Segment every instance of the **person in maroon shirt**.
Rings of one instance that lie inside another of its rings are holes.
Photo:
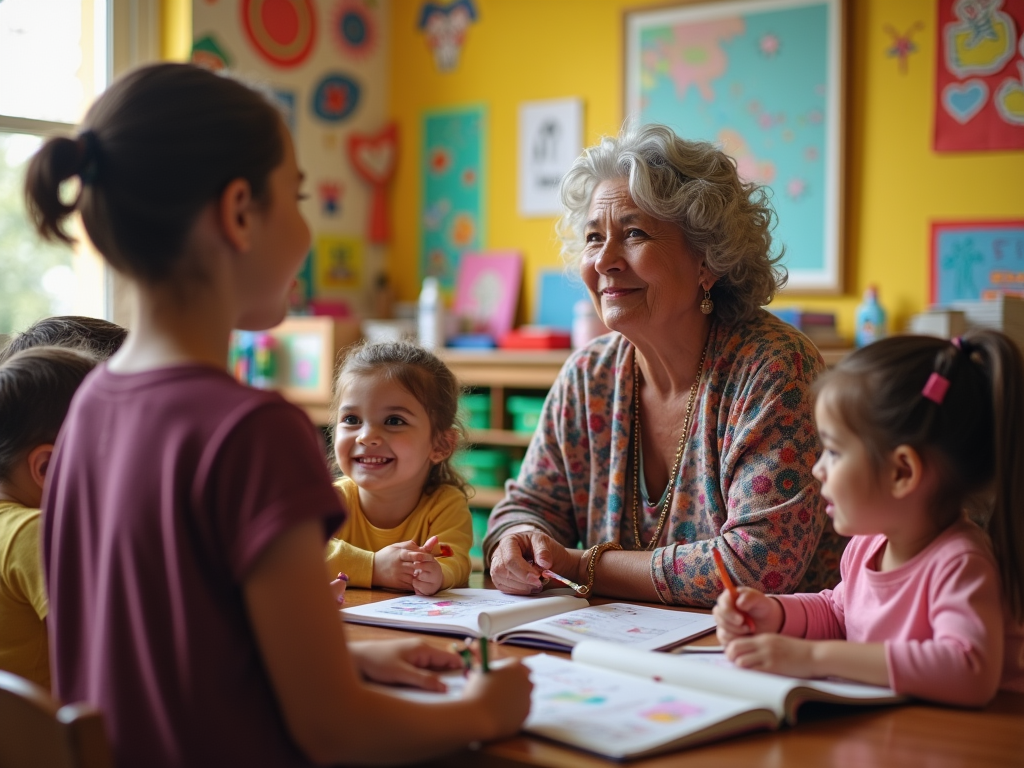
[[[303,177],[281,116],[262,95],[236,81],[186,64],[160,64],[137,69],[111,86],[89,110],[78,138],[51,138],[32,159],[25,183],[30,216],[44,238],[69,241],[63,222],[77,210],[100,253],[135,285],[132,331],[122,349],[86,381],[74,401],[55,449],[44,500],[44,554],[50,600],[51,660],[57,696],[66,701],[87,701],[103,709],[117,766],[285,766],[422,760],[482,740],[515,733],[528,713],[531,688],[526,668],[517,663],[471,677],[463,698],[434,706],[412,702],[364,685],[363,679],[443,688],[434,670],[458,667],[458,658],[418,642],[348,644],[321,558],[326,539],[345,513],[331,485],[318,436],[304,414],[275,394],[243,387],[225,372],[231,330],[271,328],[283,319],[290,287],[310,245],[310,231],[298,208]],[[62,182],[77,176],[83,191],[72,205],[58,195]]]

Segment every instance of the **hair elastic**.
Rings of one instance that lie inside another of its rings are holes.
[[[96,180],[99,151],[99,144],[98,137],[94,131],[88,129],[79,134],[77,141],[79,148],[79,169],[78,174],[83,184],[91,184]]]
[[[941,404],[950,386],[950,382],[947,378],[934,371],[929,377],[921,392],[922,396],[932,401],[937,404]]]

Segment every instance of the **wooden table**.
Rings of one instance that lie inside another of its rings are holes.
[[[544,766],[550,768],[606,768],[620,764],[645,768],[742,766],[768,768],[836,766],[843,768],[905,768],[912,765],[933,768],[980,768],[1024,765],[1024,694],[1001,692],[984,710],[968,710],[916,703],[891,707],[844,706],[808,703],[801,706],[798,725],[775,732],[756,732],[723,741],[643,760],[619,763],[594,756],[529,735],[520,735],[422,765],[441,768]],[[408,632],[377,627],[347,624],[348,635],[351,640],[375,640],[410,636]],[[398,596],[393,592],[353,589],[347,592],[346,605],[360,605]],[[537,652],[530,649],[506,645],[495,649],[495,655],[524,657]],[[426,642],[448,648],[451,637],[418,633]],[[698,640],[697,644],[714,644],[713,635]],[[483,586],[480,573],[470,586]]]

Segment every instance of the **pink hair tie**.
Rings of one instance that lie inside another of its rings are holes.
[[[936,372],[932,372],[922,390],[922,395],[937,404],[941,404],[949,388],[950,384],[949,379]]]
[[[963,349],[961,342],[961,337],[960,336],[952,338],[951,342],[957,349],[962,351]]]

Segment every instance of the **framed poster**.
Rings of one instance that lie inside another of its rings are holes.
[[[934,304],[945,305],[958,300],[986,300],[1004,294],[1024,297],[1024,220],[1007,221],[979,221],[933,222],[931,233],[931,300]]]
[[[709,2],[630,12],[625,15],[625,108],[627,117],[641,123],[664,123],[685,139],[711,141],[735,159],[741,178],[769,187],[779,222],[773,232],[773,253],[786,249],[782,263],[789,271],[788,294],[839,293],[842,289],[841,208],[843,71],[842,0],[749,0],[742,2]]]
[[[581,99],[570,98],[520,103],[518,119],[518,214],[523,217],[556,216],[562,212],[558,189],[562,178],[583,151],[583,103]]]

